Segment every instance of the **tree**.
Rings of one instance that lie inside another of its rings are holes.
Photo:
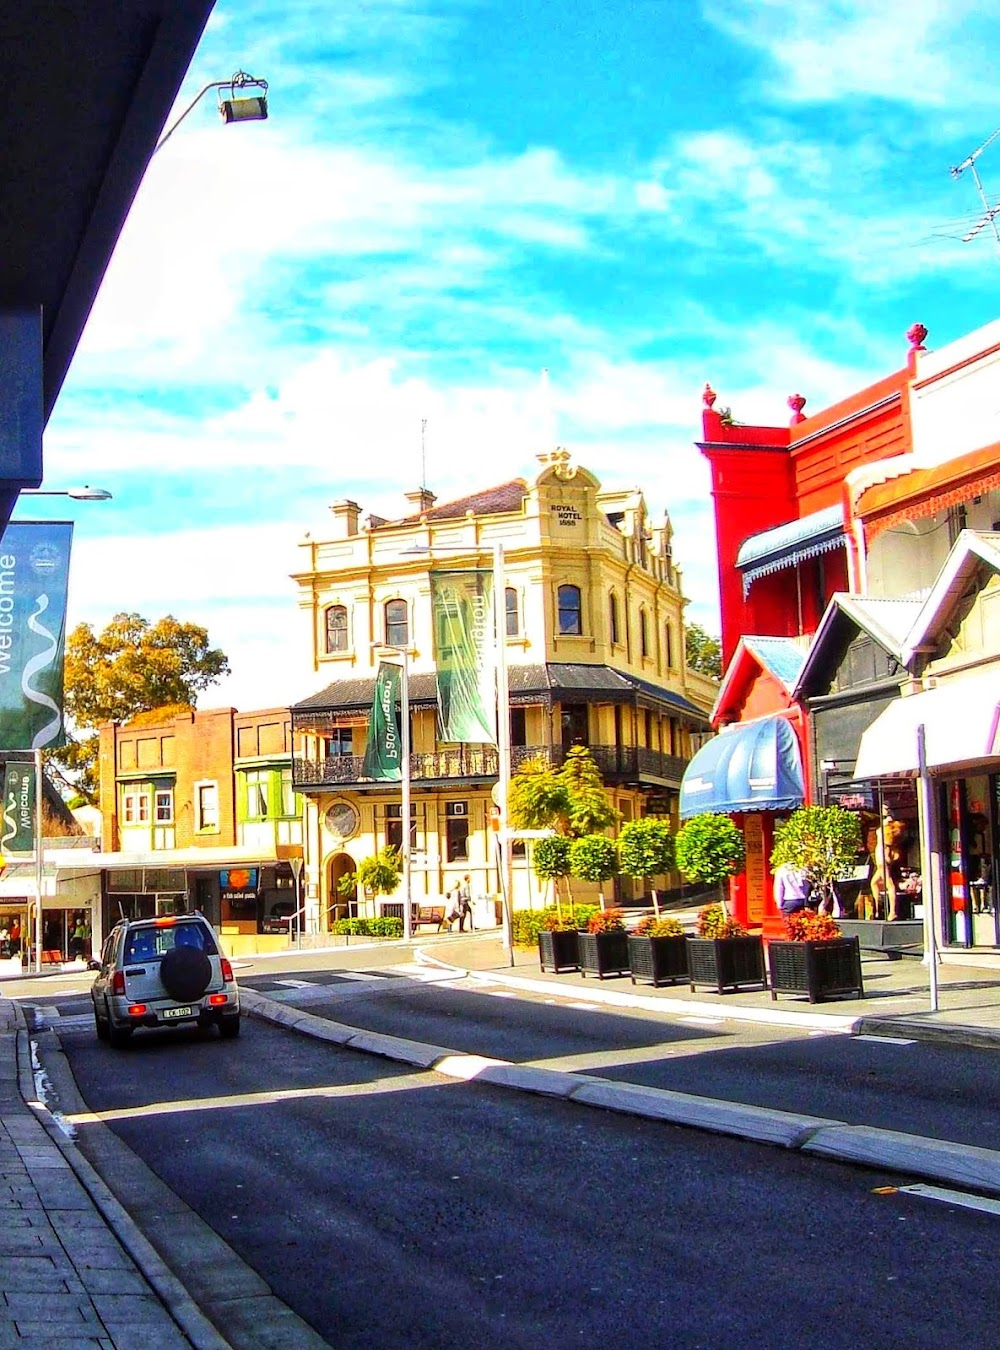
[[[207,630],[197,624],[180,622],[168,614],[154,624],[135,613],[118,613],[98,635],[88,623],[79,624],[67,637],[65,665],[65,711],[77,732],[94,730],[106,721],[129,722],[141,714],[158,710],[163,717],[195,705],[198,694],[230,672],[228,659],[220,649],[210,647]],[[76,736],[53,757],[69,771],[80,790],[93,799],[97,792],[96,770],[98,736]]]
[[[588,834],[572,841],[569,850],[569,857],[572,874],[582,880],[598,884],[600,888],[600,904],[602,911],[605,907],[603,883],[616,875],[619,869],[617,850],[614,841],[601,834]]]
[[[557,834],[535,841],[532,853],[532,865],[537,878],[542,881],[552,881],[557,910],[561,913],[559,890],[559,881],[571,873],[569,857],[570,840],[567,836]]]
[[[728,816],[716,813],[703,813],[688,820],[678,833],[675,844],[677,866],[687,879],[709,885],[719,885],[728,878],[742,870],[745,856],[745,844],[743,835]]]
[[[711,636],[698,624],[693,623],[686,625],[685,638],[686,663],[690,669],[720,679],[722,675],[722,663],[721,644],[719,639]]]
[[[555,770],[543,756],[536,756],[526,761],[512,778],[508,802],[508,818],[513,829],[554,829],[557,833],[573,838],[601,831],[617,823],[621,816],[608,798],[600,772],[588,749],[575,745],[568,751],[563,765]]]
[[[558,776],[565,788],[568,804],[568,833],[575,838],[595,834],[618,823],[622,815],[611,803],[605,790],[600,772],[589,750],[581,746],[573,746],[568,751]]]
[[[673,869],[675,860],[675,845],[669,822],[659,817],[650,816],[626,822],[621,831],[618,842],[620,869],[625,875],[645,880],[668,873]],[[654,911],[658,914],[659,909],[655,886],[652,890]]]
[[[402,874],[402,852],[392,846],[386,846],[376,855],[363,860],[358,864],[356,873],[357,883],[367,892],[373,895],[390,894],[398,887]]]
[[[775,840],[770,859],[772,870],[785,863],[804,870],[815,887],[827,899],[832,899],[832,889],[836,880],[850,870],[862,845],[861,824],[857,814],[833,804],[827,807],[811,806],[798,809],[775,829]]]

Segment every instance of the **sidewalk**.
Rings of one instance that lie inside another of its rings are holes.
[[[800,1026],[1000,1049],[1000,971],[947,963],[938,965],[938,1012],[930,1012],[928,968],[919,959],[907,957],[894,962],[878,955],[862,961],[865,997],[810,1004],[806,998],[780,994],[773,1000],[769,991],[743,991],[721,995],[701,987],[693,993],[686,984],[666,986],[633,985],[629,977],[587,978],[576,972],[560,974],[542,973],[536,950],[515,948],[513,968],[506,959],[497,934],[451,935],[421,943],[417,957],[505,985],[535,990],[550,996],[568,995],[612,1006],[630,1007],[661,1012]]]
[[[191,1350],[225,1350],[228,1344],[209,1324],[78,1150],[64,1143],[47,1110],[34,1111],[27,1103],[36,1097],[24,1014],[16,1002],[0,997],[0,1346],[77,1348],[102,1347],[106,1350]]]

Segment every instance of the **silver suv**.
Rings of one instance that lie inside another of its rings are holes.
[[[104,943],[100,967],[91,989],[97,1036],[120,1048],[127,1044],[135,1029],[180,1026],[208,1027],[216,1023],[223,1038],[237,1037],[240,1030],[239,994],[230,961],[221,953],[214,930],[202,914],[192,914],[119,922]]]

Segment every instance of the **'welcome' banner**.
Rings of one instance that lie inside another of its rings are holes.
[[[444,742],[497,743],[495,669],[493,655],[493,571],[484,569],[465,569],[452,571],[431,571],[430,575],[438,702],[438,736]]]
[[[35,768],[33,763],[8,763],[5,767],[2,815],[2,828],[0,832],[0,851],[4,854],[33,853],[35,845]]]
[[[0,750],[32,749],[61,746],[65,741],[63,721],[63,689],[66,610],[72,524],[66,522],[8,523],[0,540]]]
[[[382,781],[397,781],[401,779],[401,737],[397,706],[400,698],[401,668],[393,663],[380,662],[376,679],[362,770],[362,775],[366,778]]]

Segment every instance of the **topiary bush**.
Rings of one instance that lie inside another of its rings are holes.
[[[403,934],[403,919],[390,916],[382,916],[371,918],[346,918],[335,921],[331,930],[334,934],[340,935],[392,938],[401,938]]]
[[[713,885],[719,884],[742,870],[745,857],[745,846],[743,835],[728,816],[715,813],[704,813],[688,820],[678,833],[675,843],[676,865],[688,880]]]

